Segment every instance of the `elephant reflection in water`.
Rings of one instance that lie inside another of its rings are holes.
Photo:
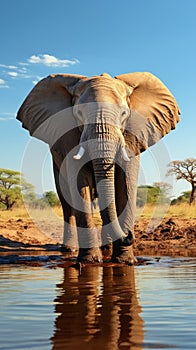
[[[118,267],[91,267],[82,268],[81,274],[76,270],[72,268],[65,268],[64,273],[64,279],[63,283],[58,285],[58,295],[55,301],[55,309],[57,316],[55,323],[55,330],[52,338],[53,346],[53,350],[59,349],[74,350],[78,349],[83,350],[110,350],[125,349],[142,349],[144,333],[143,326],[143,321],[140,315],[141,309],[139,305],[135,286],[134,269],[128,266]]]

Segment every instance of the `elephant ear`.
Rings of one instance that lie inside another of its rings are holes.
[[[115,77],[127,84],[131,92],[128,101],[131,112],[126,124],[124,135],[126,143],[131,153],[138,154],[157,142],[160,139],[176,127],[177,122],[181,119],[179,118],[180,112],[176,100],[164,84],[156,77],[150,73],[142,72],[137,72],[135,73],[125,74]]]
[[[74,118],[72,112],[72,101],[72,91],[78,82],[85,77],[78,75],[71,75],[59,74],[57,75],[50,75],[39,82],[32,90],[26,98],[19,110],[17,114],[17,119],[22,122],[22,126],[29,131],[30,135],[34,136],[50,144],[55,142],[58,138],[62,136],[62,131],[66,129],[64,123],[68,122],[68,124],[73,123]],[[72,125],[68,125],[69,130]]]

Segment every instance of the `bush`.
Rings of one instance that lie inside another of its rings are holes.
[[[176,198],[171,201],[171,205],[186,203],[189,203],[190,201],[190,199],[191,191],[186,191],[184,192],[183,193],[183,194]]]

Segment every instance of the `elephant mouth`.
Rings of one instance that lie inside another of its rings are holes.
[[[127,153],[126,148],[124,137],[120,129],[121,128],[115,127],[116,128],[112,131],[115,135],[116,136],[111,136],[111,132],[106,132],[107,128],[107,126],[103,127],[103,125],[97,125],[97,129],[96,134],[92,135],[92,133],[90,133],[91,137],[91,146],[87,148],[92,148],[92,150],[90,150],[92,157],[98,157],[98,158],[102,157],[103,159],[107,156],[108,157],[107,153],[111,153],[111,158],[114,158],[114,153],[120,153],[122,157],[122,159],[126,162],[130,161],[130,159]],[[87,141],[89,141],[88,132],[88,128],[85,127],[82,133],[80,140],[78,152],[72,157],[76,160],[80,160],[84,155],[86,151],[84,144]],[[92,155],[92,151],[94,148],[93,142],[97,146],[96,150],[94,155]],[[97,154],[98,152],[99,150],[99,154]],[[111,128],[110,125],[109,128]]]
[[[83,156],[85,153],[85,149],[84,147],[80,145],[79,149],[77,154],[72,157],[76,160],[80,160]],[[121,147],[121,153],[123,160],[127,162],[131,160],[130,159],[127,153],[126,149],[122,144]]]

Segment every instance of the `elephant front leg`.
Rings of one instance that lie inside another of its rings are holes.
[[[100,243],[98,237],[97,228],[95,227],[92,215],[92,206],[91,199],[90,190],[89,186],[85,186],[79,190],[81,199],[74,202],[75,210],[75,214],[78,234],[79,252],[77,260],[80,262],[100,262],[102,259],[102,255],[100,249]]]
[[[136,209],[136,203],[137,189],[138,177],[140,161],[140,157],[138,156],[136,157],[132,157],[129,162],[126,163],[125,171],[123,171],[118,165],[116,170],[115,185],[115,189],[116,205],[117,213],[120,225],[123,231],[127,235],[127,239],[123,243],[119,240],[113,242],[113,249],[112,260],[122,263],[134,264],[138,260],[134,257],[132,245],[134,241],[134,228]]]
[[[74,211],[70,204],[71,202],[70,194],[69,192],[64,169],[61,167],[61,172],[60,169],[60,164],[61,166],[60,160],[57,163],[57,157],[58,156],[53,154],[53,166],[54,176],[57,192],[62,206],[64,222],[64,229],[62,249],[63,252],[75,253],[78,249],[78,242],[76,222],[75,215]]]
[[[80,262],[100,262],[102,259],[102,255],[100,249],[100,243],[98,237],[97,229],[94,224],[92,213],[92,204],[91,197],[92,189],[94,188],[93,183],[92,169],[91,165],[88,161],[84,156],[82,160],[74,160],[72,154],[70,154],[70,158],[67,159],[68,181],[69,185],[69,189],[71,196],[71,205],[74,209],[74,212],[76,220],[78,239],[79,251],[77,259]]]
[[[63,210],[64,218],[64,230],[62,250],[64,252],[69,252],[74,253],[78,251],[78,240],[77,231],[76,220],[74,210],[72,207],[65,202],[62,202],[61,200]]]

